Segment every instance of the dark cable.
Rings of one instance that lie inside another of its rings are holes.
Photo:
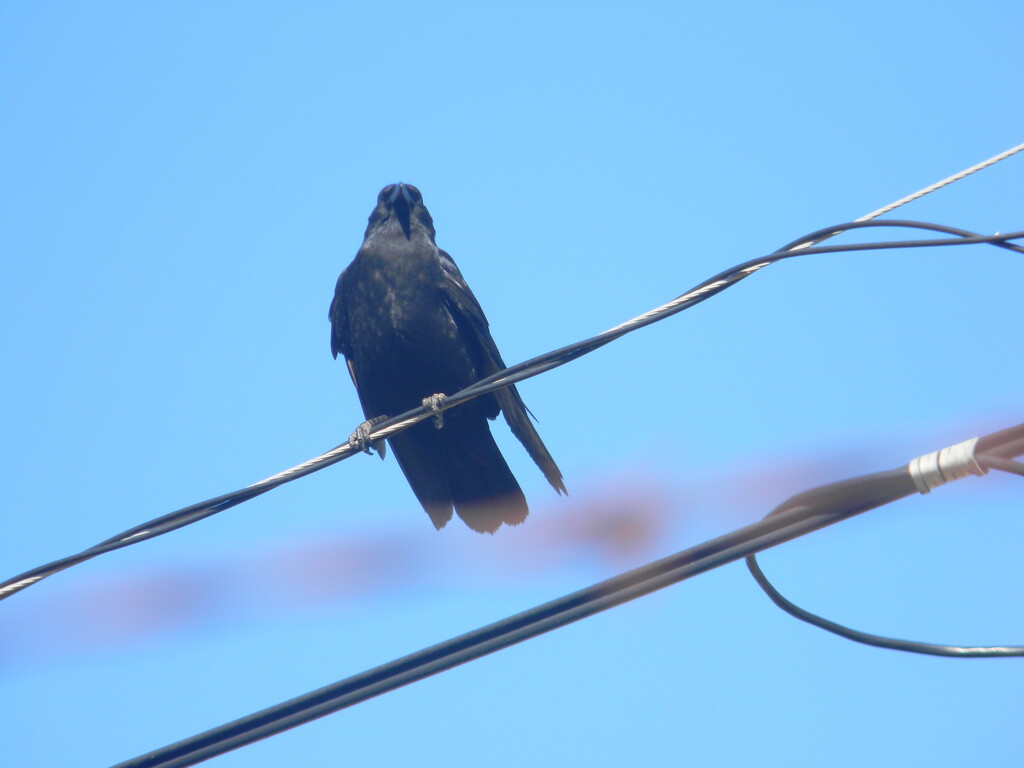
[[[183,768],[329,714],[592,615],[686,579],[911,494],[918,489],[906,467],[831,484],[793,496],[759,522],[452,639],[122,763],[113,768]]]
[[[845,626],[810,612],[792,603],[773,586],[758,565],[755,554],[746,557],[746,563],[756,582],[778,607],[798,619],[850,640],[877,647],[929,655],[966,658],[971,657],[1001,658],[1024,655],[1024,646],[958,646],[899,639],[871,634]],[[820,487],[792,497],[774,510],[769,516],[797,509],[818,510],[859,508],[862,502],[877,506],[874,502],[879,499],[893,500],[917,491],[905,467],[897,470],[869,475]],[[1005,457],[1024,453],[1024,424],[979,438],[975,459],[984,470],[995,468],[1024,476],[1024,464]],[[899,478],[902,474],[910,486]]]
[[[992,468],[1019,475],[1024,476],[1024,463],[989,455],[983,454],[977,457],[980,464],[988,468]]]
[[[759,259],[750,260],[718,274],[665,305],[603,333],[512,366],[447,397],[442,409],[446,410],[468,400],[559,367],[633,331],[681,312],[732,286],[764,266],[795,256],[882,249],[955,245],[988,244],[1022,253],[1024,248],[1008,241],[1024,238],[1024,232],[986,236],[947,226],[906,220],[873,220],[826,227],[789,243],[782,249]],[[81,552],[34,568],[0,583],[0,601],[53,574],[108,552],[168,533],[240,504],[277,487],[348,458],[357,451],[345,443],[297,467],[247,487],[174,511],[121,533]],[[846,231],[881,226],[920,229],[953,235],[950,239],[917,240],[832,246],[818,246],[789,250],[808,241],[818,241]],[[419,407],[376,424],[370,435],[371,442],[382,439],[434,414],[429,409]]]
[[[877,647],[929,655],[964,658],[973,657],[994,658],[1003,657],[1024,656],[1024,646],[984,646],[976,647],[945,645],[880,636],[847,627],[812,613],[794,604],[777,591],[760,569],[755,556],[746,557],[746,564],[757,583],[775,604],[783,610],[798,619],[850,640]]]

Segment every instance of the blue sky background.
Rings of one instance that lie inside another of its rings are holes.
[[[399,179],[419,186],[438,226],[438,243],[455,257],[485,309],[509,364],[604,330],[682,292],[709,276],[815,229],[855,218],[1024,140],[1023,5],[1009,2],[850,4],[480,4],[4,3],[0,8],[0,223],[2,238],[3,577],[81,549],[153,516],[254,482],[339,444],[362,418],[343,364],[330,358],[326,313],[337,275],[354,255],[379,188]],[[355,458],[192,527],[62,573],[0,604],[0,737],[7,766],[109,765],[293,697],[756,520],[789,495],[819,483],[902,464],[914,456],[1021,421],[1023,261],[1005,250],[975,247],[808,257],[773,266],[703,305],[520,386],[572,495],[557,498],[502,422],[493,429],[532,506],[526,526],[483,537],[456,523],[436,534],[392,459]],[[859,646],[798,623],[773,607],[738,563],[210,762],[214,766],[344,765],[1014,765],[1024,749],[1021,662],[925,658]],[[1023,642],[1020,478],[990,475],[890,506],[766,553],[761,564],[791,598],[842,622],[896,636],[971,644]],[[1019,156],[905,208],[897,215],[988,232],[1023,228],[1024,158]]]

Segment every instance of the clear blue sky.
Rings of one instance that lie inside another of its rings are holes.
[[[709,276],[819,227],[850,220],[1024,140],[1023,5],[987,3],[610,4],[78,3],[5,2],[0,8],[0,189],[3,479],[2,578],[83,548],[160,513],[249,484],[341,443],[362,417],[343,364],[330,356],[326,313],[337,275],[354,255],[379,188],[399,179],[419,186],[436,222],[439,245],[453,254],[488,314],[494,336],[510,364],[603,330],[679,294]],[[945,445],[1021,421],[1024,261],[1003,250],[977,247],[812,257],[776,265],[699,307],[520,386],[572,495],[557,498],[501,422],[493,428],[532,505],[526,526],[482,537],[455,523],[436,534],[393,461],[360,456],[202,523],[65,572],[0,604],[0,740],[6,766],[100,766],[126,759],[348,676],[758,519],[785,497],[818,483],[891,467]],[[780,614],[737,564],[212,761],[217,768],[298,765],[1002,766],[1024,753],[1021,661],[943,660],[859,647]],[[1020,478],[989,476],[914,498],[783,546],[763,557],[763,567],[793,599],[847,624],[898,636],[970,644],[1023,642]],[[1024,158],[1019,156],[904,209],[898,215],[989,232],[1023,228]]]

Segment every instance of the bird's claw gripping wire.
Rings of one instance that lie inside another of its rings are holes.
[[[443,393],[437,393],[421,400],[423,407],[428,408],[433,414],[435,428],[440,429],[444,427],[444,419],[441,407],[444,403],[447,396]]]
[[[387,416],[381,415],[368,420],[361,423],[349,437],[348,442],[352,447],[371,455],[375,449],[382,459],[384,458],[386,449],[383,441],[372,442],[370,439],[370,434],[373,427],[387,419]]]

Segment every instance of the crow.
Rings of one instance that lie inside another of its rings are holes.
[[[436,245],[433,221],[416,186],[400,183],[386,186],[378,196],[361,245],[352,263],[339,275],[329,312],[332,354],[344,356],[366,419],[351,439],[365,444],[368,427],[381,420],[425,404],[436,409],[435,422],[425,421],[387,439],[412,490],[438,531],[452,518],[452,509],[474,531],[494,533],[502,524],[518,525],[529,515],[525,496],[493,439],[488,423],[501,411],[511,429],[558,494],[566,492],[561,473],[532,424],[530,414],[514,385],[472,400],[441,413],[437,406],[448,396],[506,367],[492,338],[484,312],[451,256]]]

